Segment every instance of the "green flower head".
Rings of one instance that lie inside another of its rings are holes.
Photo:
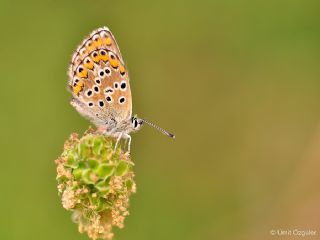
[[[64,208],[72,212],[72,219],[78,224],[80,233],[86,232],[91,239],[112,239],[113,235],[112,230],[113,225],[119,228],[124,228],[124,220],[128,213],[129,199],[130,195],[136,191],[136,186],[133,180],[134,174],[132,170],[133,164],[128,153],[125,153],[119,145],[116,150],[114,140],[105,136],[88,131],[80,140],[76,134],[72,134],[68,140],[64,143],[64,151],[60,157],[56,160],[57,172],[58,190],[62,200],[62,204]]]

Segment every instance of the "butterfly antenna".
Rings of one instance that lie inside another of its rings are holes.
[[[169,132],[154,124],[144,119],[141,119],[142,121],[153,127],[165,135],[169,137],[174,139],[175,137],[175,135],[171,133],[169,133]]]

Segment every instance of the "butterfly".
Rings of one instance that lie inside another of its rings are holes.
[[[105,135],[116,138],[115,150],[121,139],[128,139],[128,150],[130,153],[131,139],[130,133],[137,131],[141,128],[144,123],[150,125],[171,138],[175,138],[175,135],[144,119],[132,115],[132,97],[130,88],[128,72],[115,39],[110,30],[106,26],[93,31],[87,38],[85,38],[73,55],[69,68],[68,75],[69,76],[68,87],[72,95],[71,105],[83,116],[91,121],[97,127],[97,131]]]

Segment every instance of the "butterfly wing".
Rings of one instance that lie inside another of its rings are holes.
[[[112,34],[108,28],[104,27],[92,32],[88,37],[84,39],[82,43],[73,55],[69,70],[69,88],[73,96],[71,103],[80,114],[92,121],[95,125],[100,126],[107,123],[111,120],[118,122],[126,120],[132,116],[132,101],[128,73],[117,44]]]

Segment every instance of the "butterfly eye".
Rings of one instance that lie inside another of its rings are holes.
[[[104,70],[107,76],[110,76],[111,74],[111,69],[108,67],[107,66]]]
[[[123,104],[125,101],[125,97],[120,97],[119,100],[119,104]]]
[[[127,86],[126,82],[124,81],[122,81],[120,85],[120,89],[121,91],[125,91]]]
[[[137,128],[138,126],[138,122],[136,118],[134,121],[134,128]]]
[[[139,123],[138,122],[137,118],[133,117],[132,117],[131,121],[134,129],[136,129],[137,128]]]

